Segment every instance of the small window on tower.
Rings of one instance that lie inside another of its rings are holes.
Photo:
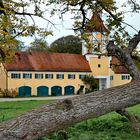
[[[98,68],[102,67],[100,66],[102,65],[98,64]]]
[[[101,59],[101,56],[99,54],[98,59]]]

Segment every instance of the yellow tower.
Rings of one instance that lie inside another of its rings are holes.
[[[106,46],[108,42],[108,36],[109,32],[104,25],[99,13],[97,11],[96,13],[94,12],[92,16],[90,21],[87,23],[85,31],[85,36],[88,38],[87,41],[83,42],[82,54],[84,55],[88,53],[97,54],[106,53]]]
[[[89,63],[92,73],[93,77],[99,80],[99,90],[100,90],[111,87],[110,86],[110,57],[101,54],[107,53],[106,52],[106,48],[108,41],[108,31],[104,25],[99,13],[98,12],[94,12],[91,18],[90,22],[87,23],[84,36],[83,44],[82,49],[82,53],[86,58],[86,59]]]

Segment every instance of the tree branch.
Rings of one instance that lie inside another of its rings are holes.
[[[4,12],[4,7],[3,2],[4,1],[0,0],[0,16],[2,14],[6,15],[5,10]]]
[[[125,24],[133,29],[137,32],[139,31],[136,29],[131,25],[123,21],[119,21],[118,17],[117,19],[116,17],[111,11],[102,4],[103,3],[98,0],[98,2],[97,0],[98,4],[100,4],[103,9],[108,13],[109,13],[109,14],[113,19],[119,23],[120,23],[121,23]],[[119,28],[120,27],[124,30],[121,26],[120,24],[119,24]]]
[[[132,53],[133,50],[135,50],[140,41],[140,32],[139,30],[138,34],[137,34],[130,40],[127,48],[126,47],[126,51],[129,53]]]
[[[6,56],[5,51],[4,53],[3,49],[0,48],[0,54],[3,62],[5,60]]]
[[[30,111],[14,120],[13,120],[6,122],[0,124],[0,139],[3,140],[30,140],[37,139],[44,136],[49,135],[52,133],[81,121],[84,120],[91,118],[95,118],[113,111],[117,110],[138,104],[139,102],[140,104],[140,82],[138,81],[134,81],[130,83],[125,85],[107,89],[89,94],[78,96],[74,96],[73,98],[69,98],[64,100],[60,100],[51,104],[42,106],[41,108]]]
[[[84,8],[85,4],[85,0],[83,0],[81,6],[80,5],[80,10],[82,14],[83,18],[82,22],[82,26],[81,28],[82,30],[85,26],[85,24],[86,16]]]
[[[138,125],[138,121],[135,115],[134,115],[130,113],[125,109],[121,109],[123,110],[117,110],[116,112],[122,116],[125,116],[131,123],[133,129],[137,132],[139,132],[140,130],[139,126]]]
[[[108,55],[111,56],[116,56],[114,57],[118,58],[119,61],[124,64],[124,65],[128,70],[130,74],[134,80],[139,80],[140,78],[140,72],[134,63],[131,57],[131,54],[130,53],[125,50],[127,49],[118,48],[120,47],[115,46],[114,41],[109,41],[109,43],[107,47]]]

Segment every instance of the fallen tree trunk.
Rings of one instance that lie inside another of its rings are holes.
[[[63,100],[58,101],[48,105],[45,105],[38,109],[33,110],[20,117],[17,118],[17,119],[6,122],[0,124],[0,139],[3,140],[30,140],[37,139],[43,136],[49,135],[54,132],[64,128],[81,121],[84,120],[91,118],[95,118],[113,111],[119,110],[127,107],[135,105],[140,103],[140,82],[138,81],[134,81],[130,83],[125,85],[107,89],[89,94],[79,96],[75,96],[71,98]]]

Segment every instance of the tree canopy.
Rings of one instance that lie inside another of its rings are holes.
[[[30,43],[30,48],[29,46],[28,50],[35,51],[48,51],[49,49],[48,42],[47,44],[46,40],[40,39],[35,39],[34,41]]]
[[[137,32],[135,28],[124,21],[124,12],[119,10],[119,8],[115,0],[56,0],[58,1],[50,0],[31,0],[27,1],[19,0],[0,0],[0,18],[1,16],[0,25],[0,30],[1,38],[0,49],[2,60],[9,55],[5,55],[5,49],[7,54],[12,55],[10,52],[15,49],[18,43],[17,38],[19,37],[36,36],[45,37],[53,33],[52,32],[50,26],[55,27],[56,23],[49,20],[49,18],[46,18],[46,15],[54,16],[58,16],[63,22],[63,17],[67,12],[71,12],[75,21],[74,28],[72,28],[76,31],[84,32],[86,28],[86,25],[94,27],[99,26],[97,21],[91,21],[91,13],[102,13],[102,15],[110,33],[112,34],[112,37],[117,44],[122,47],[126,47],[130,38],[131,38],[129,34],[125,29],[126,26],[130,26],[132,28]],[[127,0],[121,4],[121,7],[124,8],[124,11],[135,12],[139,12],[140,8],[138,1],[131,0]],[[43,22],[46,26],[40,28],[37,21]]]
[[[69,36],[62,37],[54,41],[50,46],[50,47],[49,51],[51,52],[66,53],[81,54],[82,52],[82,43],[80,38],[76,36],[71,35],[67,35]]]

